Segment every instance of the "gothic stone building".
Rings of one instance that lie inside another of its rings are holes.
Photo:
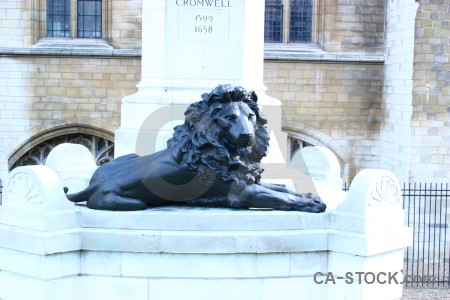
[[[268,88],[268,94],[283,101],[284,125],[291,151],[310,145],[320,145],[330,148],[339,158],[344,178],[349,181],[363,168],[384,168],[392,171],[403,181],[447,181],[450,176],[450,69],[449,58],[450,16],[448,0],[266,0],[265,39],[265,83]],[[109,161],[114,153],[114,132],[120,126],[121,98],[134,93],[140,80],[141,14],[142,0],[1,0],[0,5],[0,179],[4,179],[8,171],[18,165],[42,164],[50,150],[61,142],[83,143],[91,150],[99,164]]]

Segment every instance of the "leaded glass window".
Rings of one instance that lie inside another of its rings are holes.
[[[101,38],[102,34],[102,0],[78,0],[78,4],[77,31],[77,36],[80,38]]]
[[[47,24],[46,30],[47,36],[52,37],[70,37],[70,0],[47,0]]]
[[[312,40],[313,14],[313,0],[265,0],[265,43],[310,43]]]
[[[282,42],[283,34],[283,0],[266,0],[265,13],[265,33],[264,37],[266,42],[273,43]]]
[[[302,42],[304,43],[311,42],[312,30],[312,0],[290,0],[290,11],[289,42]]]

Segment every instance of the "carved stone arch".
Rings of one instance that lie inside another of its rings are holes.
[[[313,127],[304,124],[300,124],[291,124],[288,126],[283,126],[282,130],[288,134],[289,149],[292,140],[297,140],[303,142],[305,146],[322,146],[327,148],[331,150],[336,156],[338,160],[341,167],[341,176],[346,183],[349,178],[349,156],[344,147],[332,138],[323,132]]]
[[[40,165],[44,164],[49,152],[56,146],[62,143],[72,143],[81,144],[87,147],[93,155],[95,160],[98,165],[111,161],[114,157],[114,134],[105,130],[86,125],[76,125],[68,126],[58,126],[44,131],[37,135],[31,137],[23,143],[21,147],[16,150],[8,159],[9,171],[18,166],[29,165]]]
[[[118,128],[106,120],[101,120],[89,118],[72,117],[74,118],[59,119],[44,123],[34,127],[21,134],[11,141],[10,144],[5,147],[4,152],[8,158],[16,157],[16,155],[24,146],[33,141],[36,137],[40,137],[42,135],[41,141],[45,141],[45,136],[51,136],[52,132],[68,130],[79,128],[90,128],[99,136],[114,141],[114,133]]]

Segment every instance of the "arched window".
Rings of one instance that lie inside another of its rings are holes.
[[[51,150],[56,146],[63,143],[72,143],[84,145],[90,150],[97,164],[100,165],[108,162],[114,159],[114,144],[111,140],[86,133],[72,133],[54,137],[46,140],[40,143],[29,150],[14,162],[11,164],[10,171],[16,167],[30,165],[41,165],[45,164],[46,159]]]

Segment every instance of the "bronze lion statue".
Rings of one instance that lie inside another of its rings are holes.
[[[81,192],[66,195],[71,202],[81,202],[86,201],[89,208],[104,210],[121,210],[126,211],[146,209],[150,207],[180,203],[185,204],[214,206],[236,208],[270,208],[280,210],[291,210],[311,212],[323,212],[327,207],[318,197],[311,194],[298,194],[280,185],[269,184],[261,182],[261,172],[260,161],[266,155],[269,144],[269,137],[266,125],[267,121],[261,113],[257,103],[257,95],[242,88],[229,85],[220,85],[210,93],[202,95],[203,100],[190,105],[186,111],[184,124],[175,127],[173,136],[167,143],[167,149],[145,156],[133,154],[125,155],[99,167],[93,175],[87,188]]]

